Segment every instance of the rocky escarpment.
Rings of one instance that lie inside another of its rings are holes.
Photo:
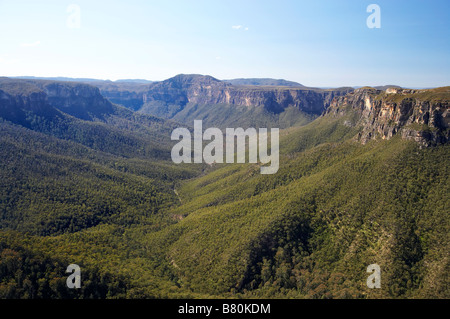
[[[110,90],[104,89],[106,90],[101,90],[101,94],[113,103],[120,104],[134,111],[138,110],[142,107],[143,103],[143,92],[138,92],[123,90]]]
[[[95,86],[99,88],[101,94],[106,98],[113,103],[120,104],[134,111],[138,110],[142,107],[143,103],[143,93],[147,91],[150,83],[150,81],[123,81],[119,80],[115,82],[107,81],[98,81],[87,83]]]
[[[361,125],[362,130],[357,137],[363,143],[376,138],[389,139],[399,133],[403,138],[414,140],[425,146],[430,146],[449,142],[450,106],[450,87],[425,90],[415,90],[396,88],[391,88],[384,91],[366,87],[354,91],[344,96],[334,98],[324,116],[342,116],[351,111],[356,112],[357,116],[354,123],[346,122],[347,125]]]
[[[95,118],[101,118],[106,114],[113,112],[113,105],[101,95],[98,88],[86,84],[71,82],[62,82],[42,80],[18,80],[6,78],[0,79],[0,115],[6,119],[26,125],[27,115],[29,113],[50,118],[59,114],[58,110],[84,120],[91,120]]]
[[[48,103],[46,94],[35,86],[25,83],[17,83],[17,81],[11,81],[6,78],[0,78],[0,117],[7,120],[27,127],[29,126],[29,122],[27,118],[30,113],[54,116],[55,110]]]
[[[48,103],[66,113],[85,120],[91,120],[95,118],[102,118],[104,114],[110,113],[114,110],[111,102],[104,98],[97,87],[81,83],[69,82],[41,81],[35,81],[35,86],[40,87],[47,97]]]
[[[194,75],[179,75],[170,79],[150,85],[148,91],[143,94],[144,107],[151,112],[158,112],[152,105],[160,107],[161,103],[180,106],[180,111],[187,103],[201,104],[205,105],[210,104],[229,104],[244,107],[262,107],[271,112],[277,114],[283,112],[287,107],[291,106],[305,112],[320,115],[329,105],[332,99],[336,96],[340,96],[352,91],[352,88],[344,88],[332,90],[325,90],[301,87],[296,88],[290,87],[248,86],[236,86],[226,82],[220,81],[210,76]]]

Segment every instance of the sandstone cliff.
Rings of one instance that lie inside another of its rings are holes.
[[[305,112],[320,115],[329,105],[332,99],[336,96],[340,96],[352,91],[352,88],[345,88],[325,90],[301,87],[295,88],[291,87],[253,86],[236,86],[216,79],[210,76],[194,75],[178,75],[170,79],[150,85],[148,90],[143,95],[144,106],[156,102],[162,102],[167,104],[178,105],[182,107],[188,103],[201,104],[230,104],[245,107],[262,107],[271,112],[277,114],[283,112],[287,107],[292,106],[297,108]]]
[[[99,89],[93,86],[81,83],[67,82],[41,81],[36,81],[35,85],[42,89],[47,97],[48,103],[66,113],[85,120],[91,120],[94,118],[100,118],[105,114],[113,111],[113,107],[111,103],[101,95]]]
[[[27,120],[27,112],[31,112],[35,114],[49,118],[58,114],[58,110],[84,120],[91,120],[95,118],[101,118],[106,114],[113,112],[113,105],[101,95],[98,88],[86,84],[71,82],[63,82],[40,80],[14,80],[3,77],[0,81],[0,115],[7,119],[24,124]]]
[[[396,88],[390,88],[384,91],[366,87],[355,90],[347,95],[334,98],[325,114],[331,116],[342,116],[350,110],[355,111],[358,115],[355,123],[345,123],[349,125],[358,125],[363,128],[357,138],[364,143],[375,138],[388,139],[399,133],[404,139],[412,139],[426,146],[445,143],[449,141],[450,108],[450,87],[425,90],[415,90]]]

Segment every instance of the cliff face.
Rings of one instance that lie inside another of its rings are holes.
[[[341,116],[347,113],[350,109],[358,114],[356,123],[347,123],[351,125],[362,125],[362,130],[357,138],[363,143],[376,138],[388,139],[399,133],[403,138],[414,140],[425,146],[429,146],[449,142],[450,108],[450,87],[444,87],[430,90],[414,90],[395,88],[388,89],[384,92],[373,88],[362,88],[343,96],[334,98],[325,114],[331,116]]]
[[[119,80],[115,82],[105,81],[98,81],[87,83],[95,86],[99,88],[101,94],[106,98],[113,103],[120,104],[134,111],[138,110],[142,107],[143,103],[143,93],[147,91],[150,83],[144,83],[140,81],[136,81],[128,82]]]
[[[319,115],[328,107],[333,97],[343,95],[351,90],[333,91],[329,91],[306,89],[299,89],[272,87],[259,88],[239,87],[232,86],[217,90],[212,90],[212,92],[201,92],[204,90],[194,90],[193,94],[188,95],[189,102],[201,104],[230,104],[247,107],[262,107],[271,112],[277,114],[283,112],[287,107],[292,106],[308,113]]]
[[[324,90],[309,88],[275,87],[235,86],[225,82],[220,81],[210,76],[192,75],[178,75],[176,77],[150,85],[148,90],[143,95],[144,106],[156,101],[164,103],[183,106],[188,103],[201,104],[230,104],[245,107],[262,107],[271,112],[277,114],[283,112],[288,106],[293,106],[305,112],[319,115],[328,107],[332,99],[336,96],[340,96],[352,91],[352,88],[347,88],[332,90]]]
[[[36,85],[41,88],[47,97],[48,103],[66,113],[85,120],[91,120],[96,117],[102,117],[103,114],[112,112],[112,104],[100,94],[100,92],[98,88],[88,85],[79,83],[61,82],[38,82]]]
[[[49,114],[53,111],[46,102],[45,94],[41,93],[32,93],[27,96],[16,96],[9,94],[4,91],[0,89],[0,117],[17,124],[27,127],[29,127],[29,124],[27,120],[27,113],[30,112],[37,114]]]
[[[89,85],[78,83],[49,81],[31,80],[13,80],[5,78],[0,80],[0,115],[6,119],[25,125],[27,120],[27,113],[31,113],[49,118],[58,114],[58,110],[84,120],[91,120],[94,118],[100,118],[105,114],[112,112],[113,108],[112,104],[100,94],[98,88]]]
[[[100,90],[101,94],[113,103],[120,104],[134,111],[138,110],[142,107],[143,103],[143,93],[141,92],[128,91],[110,90]]]

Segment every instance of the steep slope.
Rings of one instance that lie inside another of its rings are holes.
[[[434,297],[447,298],[450,294],[446,272],[450,264],[448,257],[449,247],[449,168],[450,152],[448,141],[434,147],[423,148],[422,140],[417,142],[399,134],[383,139],[357,140],[366,131],[383,124],[383,117],[370,121],[372,113],[364,113],[364,101],[368,90],[381,99],[386,98],[381,91],[373,93],[372,89],[363,89],[341,99],[336,97],[329,112],[309,125],[284,132],[281,141],[280,169],[276,175],[264,176],[259,174],[259,165],[223,165],[209,174],[184,184],[179,190],[182,204],[171,212],[181,222],[146,237],[152,244],[148,251],[167,261],[182,288],[215,295],[254,297],[337,298]],[[414,104],[407,114],[415,114],[420,105],[440,105],[450,96],[444,88],[420,93],[418,104]],[[382,270],[383,290],[369,290],[365,285],[367,265],[378,263]],[[407,119],[398,128],[407,127]],[[402,101],[403,96],[391,96]],[[393,111],[392,120],[398,116]]]
[[[178,125],[174,123],[168,123],[161,119],[150,116],[136,114],[131,111],[113,104],[103,97],[97,88],[83,83],[62,82],[35,80],[14,80],[3,77],[0,81],[0,117],[30,129],[63,139],[74,141],[95,149],[127,157],[148,157],[170,159],[170,132]]]
[[[404,297],[449,297],[445,269],[449,266],[447,241],[449,220],[445,211],[448,206],[449,172],[446,164],[449,159],[449,146],[421,150],[412,142],[394,139],[363,146],[357,143],[325,144],[282,160],[279,174],[267,178],[258,175],[258,167],[249,166],[223,169],[182,187],[179,192],[184,204],[172,212],[182,219],[178,224],[148,236],[150,254],[157,254],[172,264],[172,270],[184,287],[194,291],[218,295],[235,295],[268,297],[325,298]],[[366,267],[374,263],[380,264],[383,272],[383,289],[378,291],[365,288]]]
[[[169,297],[384,298],[446,298],[450,296],[448,271],[449,265],[449,167],[450,153],[448,140],[435,138],[429,144],[398,133],[409,129],[411,117],[437,131],[435,136],[446,136],[447,111],[442,110],[449,98],[446,88],[416,92],[383,92],[367,88],[330,100],[330,109],[310,124],[280,131],[280,168],[275,175],[260,175],[260,164],[178,165],[162,160],[171,152],[166,140],[174,123],[140,115],[113,105],[113,112],[96,111],[93,105],[79,106],[91,119],[81,119],[63,112],[63,106],[51,105],[42,88],[29,82],[6,82],[0,88],[1,100],[0,147],[3,151],[0,163],[0,255],[6,258],[0,262],[0,296],[40,296],[73,297],[62,290],[60,273],[64,273],[67,261],[78,263],[100,279],[97,292],[89,279],[89,291],[79,292],[86,298],[98,296],[138,298]],[[366,288],[367,265],[378,263],[382,270],[382,290]],[[202,86],[181,78],[160,90],[183,100],[185,87]],[[94,143],[83,142],[80,133],[91,137],[90,125],[103,127],[108,132]],[[161,142],[161,158],[153,156],[154,147],[143,153],[146,139],[150,137]],[[117,131],[117,140],[106,148],[96,145],[109,137]],[[34,271],[29,263],[41,263],[46,266],[44,273]],[[64,121],[77,128],[77,134],[60,128]],[[379,129],[386,135],[371,134],[369,138],[362,138]],[[124,136],[132,137],[137,144],[130,144]],[[25,257],[23,271],[17,265]],[[425,110],[433,114],[426,122]],[[396,128],[396,133],[388,134],[391,126]],[[207,79],[212,87],[217,80]],[[411,94],[411,102],[403,102]]]
[[[172,203],[176,198],[172,189],[174,182],[197,174],[195,167],[185,168],[175,166],[170,159],[170,133],[176,124],[147,116],[135,114],[124,108],[115,106],[101,96],[97,88],[78,83],[30,80],[0,79],[0,133],[1,163],[0,167],[2,196],[0,208],[2,221],[0,228],[17,229],[43,235],[65,232],[73,232],[92,227],[100,223],[115,223],[125,219],[127,223],[142,222],[146,219],[152,220],[152,216],[163,205]]]
[[[140,234],[159,230],[175,222],[171,216],[164,211],[179,201],[173,189],[175,183],[199,175],[203,167],[174,165],[170,159],[170,132],[176,124],[152,117],[136,114],[127,109],[113,105],[98,95],[98,89],[82,84],[1,79],[0,84],[0,298],[101,298],[141,296],[138,280],[133,278],[142,274],[138,269],[142,266],[142,246],[135,243]],[[67,265],[75,262],[83,268],[83,289],[70,292],[65,285]],[[156,271],[155,275],[148,268],[153,268],[152,260],[146,259],[147,274],[163,287],[169,280]],[[147,297],[167,294],[168,289],[162,292],[146,290]]]
[[[0,229],[14,229],[38,235],[52,235],[70,232],[75,232],[93,227],[101,223],[119,224],[142,223],[151,223],[162,203],[172,201],[176,198],[171,194],[169,183],[157,183],[158,176],[150,169],[140,171],[138,166],[106,154],[98,154],[78,145],[72,145],[65,141],[59,141],[54,138],[49,138],[6,123],[1,123],[1,136],[0,140],[1,154],[0,175],[1,202],[0,206],[1,218]],[[41,150],[36,146],[45,144],[47,149]],[[124,173],[123,168],[129,168],[132,173]],[[122,164],[122,171],[118,166],[120,160]],[[163,169],[164,165],[159,165],[159,169]],[[20,134],[20,138],[14,137]]]
[[[98,89],[94,86],[73,82],[36,81],[30,81],[29,83],[38,87],[45,93],[48,104],[58,109],[79,119],[91,121],[97,118],[102,120],[105,115],[115,112],[114,111],[113,105],[101,95]]]
[[[416,90],[393,88],[389,88],[384,92],[371,88],[361,88],[345,96],[334,99],[326,113],[337,117],[347,113],[349,108],[358,115],[354,123],[348,121],[348,125],[359,125],[364,127],[358,138],[364,143],[375,138],[389,139],[396,134],[401,134],[403,138],[412,139],[426,146],[448,143],[450,135],[450,86],[441,88],[424,90]]]
[[[143,104],[143,93],[153,81],[137,79],[126,79],[113,81],[84,78],[53,77],[43,77],[23,76],[21,77],[12,77],[12,79],[39,80],[63,82],[82,83],[88,84],[99,88],[101,94],[111,102],[122,105],[130,109],[135,111],[141,108]]]
[[[173,78],[151,85],[144,95],[144,104],[140,112],[166,118],[173,118],[181,122],[191,124],[193,119],[203,119],[207,125],[223,127],[228,125],[241,126],[246,123],[250,126],[257,126],[261,123],[270,123],[270,126],[286,127],[304,124],[321,114],[326,108],[334,97],[342,95],[354,90],[350,88],[345,88],[330,90],[325,90],[306,88],[242,86],[235,86],[218,80],[210,76],[194,75],[178,75]]]
[[[265,85],[233,85],[225,81],[220,81],[210,76],[181,74],[164,81],[151,83],[136,81],[128,82],[90,81],[89,84],[98,87],[102,95],[113,103],[120,104],[132,110],[168,119],[174,119],[185,124],[192,125],[193,119],[203,119],[207,125],[225,127],[229,125],[238,126],[250,126],[281,127],[300,126],[306,124],[319,115],[327,108],[334,97],[343,95],[353,90],[352,88],[343,88],[324,90],[313,88],[308,88],[290,81],[265,79],[258,79],[256,83]]]
[[[134,111],[138,110],[142,107],[143,103],[143,94],[148,88],[151,81],[144,82],[142,81],[118,81],[112,82],[110,81],[106,81],[91,83],[95,86],[99,88],[101,94],[106,98],[113,103],[119,104],[128,108]]]

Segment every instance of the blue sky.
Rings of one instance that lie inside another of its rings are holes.
[[[84,77],[114,80],[136,78],[152,80],[163,80],[180,73],[208,74],[220,79],[247,77],[263,77],[282,78],[318,87],[396,84],[408,87],[430,87],[450,85],[450,0],[382,0],[309,1],[219,0],[101,1],[38,1],[0,0],[0,76],[53,76]],[[381,10],[381,28],[368,29],[366,22],[369,15],[365,10],[371,3],[378,4]],[[73,28],[73,11],[67,12],[71,4],[77,5],[80,11],[79,28]]]

